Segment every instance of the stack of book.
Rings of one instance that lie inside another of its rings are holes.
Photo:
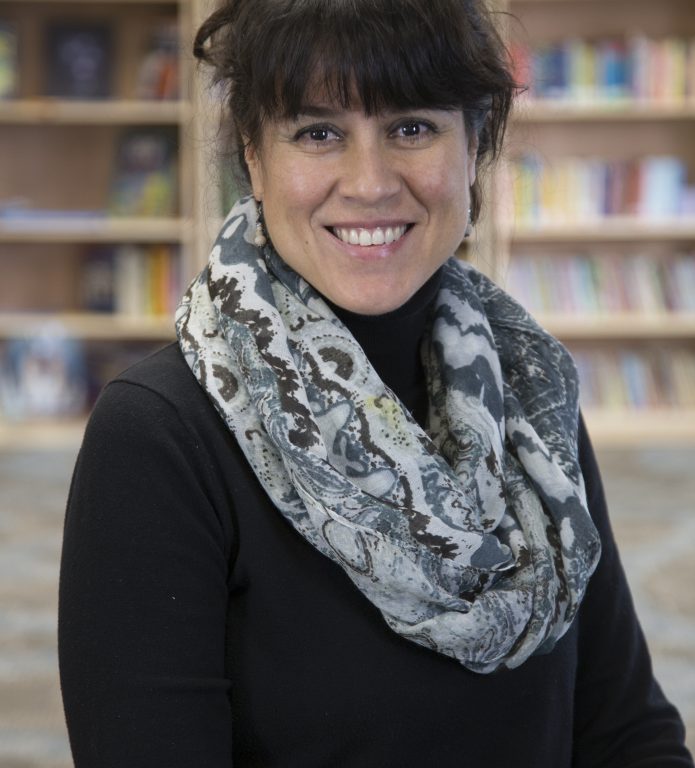
[[[103,247],[93,249],[86,257],[82,271],[82,309],[86,311],[105,312],[134,316],[151,317],[171,316],[180,300],[183,290],[178,248],[171,245],[123,245],[111,248]]]
[[[695,352],[686,348],[672,348],[654,347],[636,349],[574,349],[573,354],[579,372],[581,404],[586,408],[625,409],[695,408]]]
[[[627,160],[611,160],[587,157],[565,157],[549,160],[537,155],[525,155],[512,163],[515,215],[520,222],[527,224],[566,224],[579,223],[611,216],[638,216],[645,219],[695,216],[695,189],[687,184],[687,166],[681,158],[673,156],[649,156]]]
[[[695,312],[695,252],[660,254],[644,251],[618,252],[609,250],[532,254],[516,253],[510,262],[506,288],[531,312],[573,314],[585,314],[634,312],[649,313],[682,313]]]
[[[527,96],[537,99],[569,100],[573,102],[620,101],[627,100],[654,103],[680,103],[695,99],[695,38],[668,37],[656,39],[641,35],[628,37],[591,40],[575,37],[534,47],[517,44],[511,47],[517,82],[527,86]]]

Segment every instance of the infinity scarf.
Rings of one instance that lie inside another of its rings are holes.
[[[249,463],[274,505],[307,541],[338,564],[399,635],[454,658],[470,670],[483,673],[518,666],[534,653],[549,651],[570,626],[600,555],[600,540],[589,516],[577,454],[578,405],[576,372],[568,352],[507,295],[470,266],[452,258],[445,265],[422,348],[430,404],[426,433],[380,379],[359,345],[316,290],[283,262],[270,244],[260,248],[253,244],[257,214],[254,199],[246,198],[233,207],[214,246],[208,264],[191,285],[176,313],[177,333],[186,361],[239,443]]]

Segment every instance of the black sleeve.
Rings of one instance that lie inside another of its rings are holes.
[[[59,619],[59,651],[61,682],[69,735],[76,768],[231,768],[231,721],[224,667],[224,646],[231,526],[212,501],[210,471],[202,447],[168,401],[144,387],[119,381],[108,386],[93,412],[75,469],[66,516],[60,580]]]
[[[586,484],[589,509],[601,535],[603,550],[598,568],[591,580],[579,616],[579,658],[575,706],[575,768],[692,768],[694,762],[684,744],[684,728],[677,711],[665,698],[653,676],[650,656],[634,610],[633,603],[608,519],[604,493],[594,454],[583,423],[580,423],[580,460]]]

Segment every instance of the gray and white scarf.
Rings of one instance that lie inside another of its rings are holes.
[[[549,651],[571,624],[600,555],[600,541],[588,513],[577,455],[577,376],[569,354],[498,287],[468,265],[453,258],[446,263],[422,347],[430,403],[426,433],[382,381],[354,338],[315,289],[283,262],[271,246],[254,246],[256,207],[251,198],[240,201],[229,214],[206,267],[190,287],[177,312],[178,339],[190,367],[241,446],[247,460],[276,507],[304,538],[343,568],[354,583],[381,612],[390,627],[404,637],[452,657],[472,671],[485,672],[518,666],[534,653]]]

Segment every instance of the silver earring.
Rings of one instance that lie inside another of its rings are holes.
[[[468,212],[468,219],[466,227],[464,233],[464,237],[467,238],[471,235],[472,231],[473,222],[472,221],[472,211],[470,206]]]
[[[255,245],[262,248],[268,243],[263,224],[263,217],[262,202],[257,202],[257,219],[254,240]]]

